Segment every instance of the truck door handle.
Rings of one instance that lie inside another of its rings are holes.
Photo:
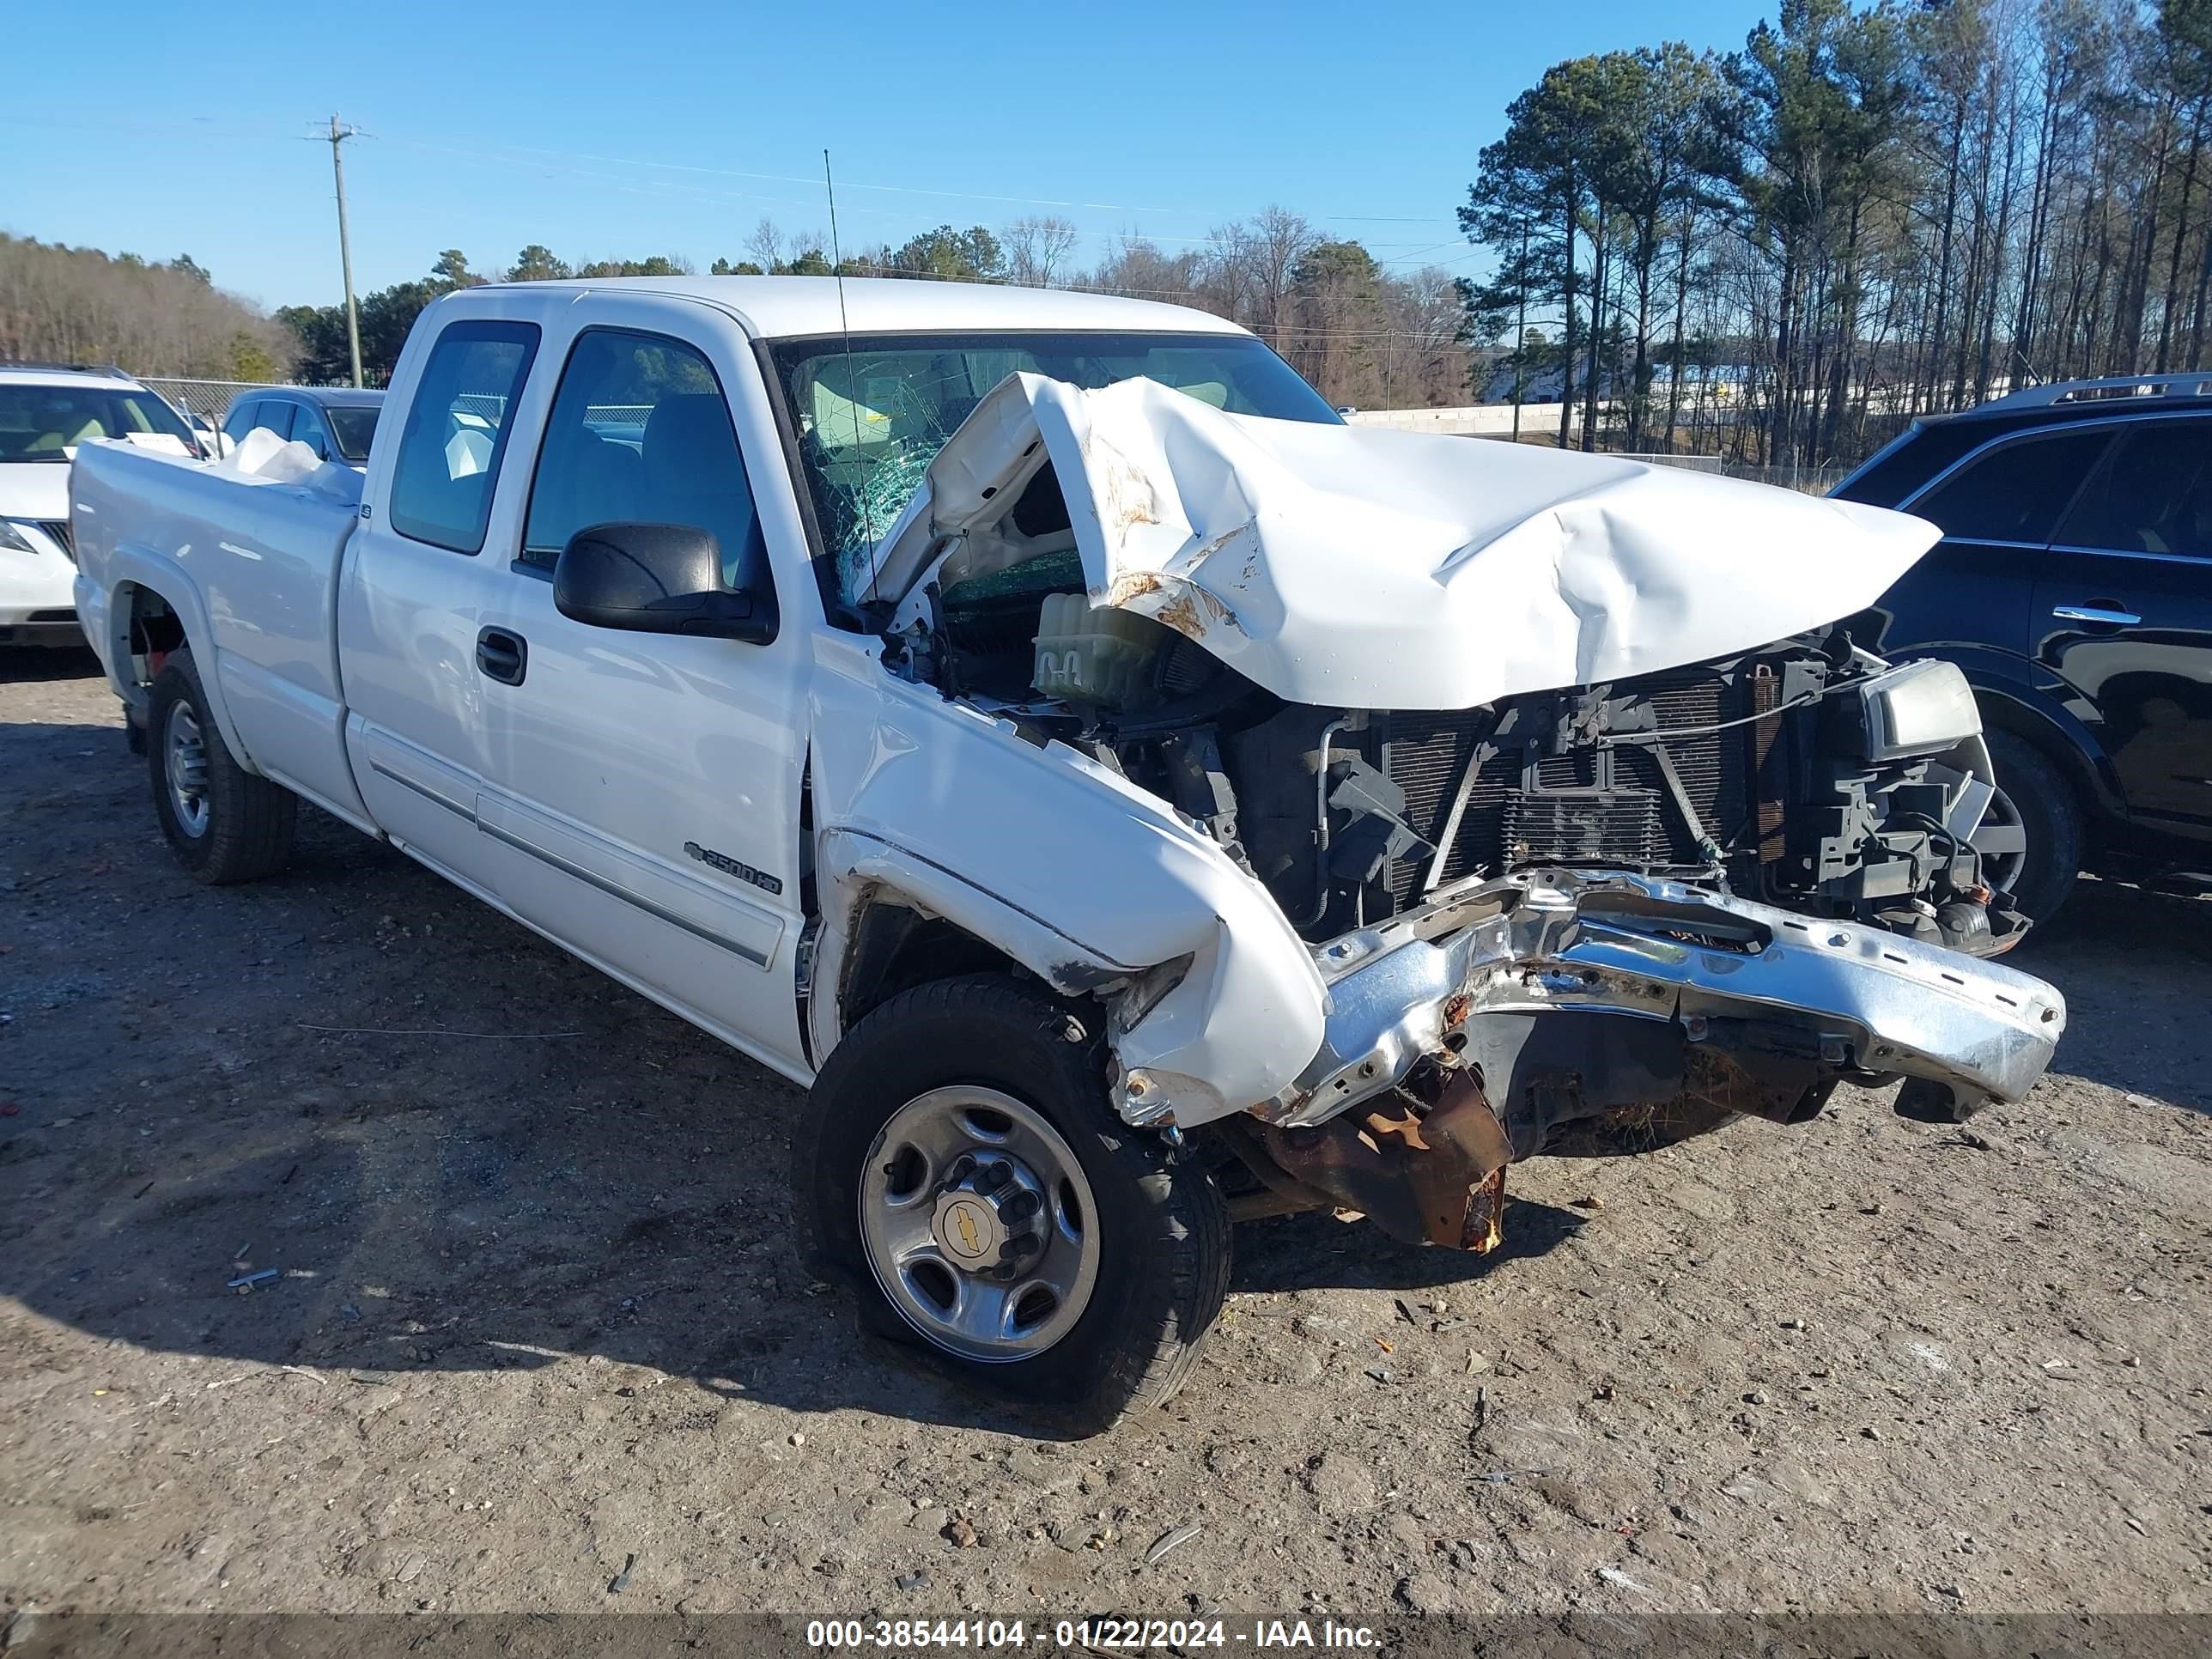
[[[477,637],[476,648],[477,666],[485,676],[504,684],[519,686],[524,680],[526,672],[527,645],[522,637],[507,630],[488,627],[482,629]]]
[[[2115,603],[2101,602],[2085,605],[2062,605],[2054,607],[2051,614],[2055,619],[2112,626],[2131,626],[2140,624],[2142,619],[2139,615],[2118,608]]]

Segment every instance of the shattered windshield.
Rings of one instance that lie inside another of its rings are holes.
[[[836,598],[850,603],[870,586],[872,551],[917,491],[939,450],[986,394],[1011,373],[1032,372],[1091,389],[1142,376],[1232,413],[1332,424],[1339,418],[1324,399],[1261,342],[1244,335],[1200,333],[1121,334],[1007,332],[970,335],[831,337],[782,342],[772,350],[827,557],[835,563]]]

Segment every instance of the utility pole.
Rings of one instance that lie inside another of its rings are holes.
[[[342,124],[335,112],[329,119],[328,141],[331,147],[343,286],[353,386],[357,388],[364,386],[356,307],[351,268],[346,202],[342,160],[342,143],[361,132],[356,126]]]

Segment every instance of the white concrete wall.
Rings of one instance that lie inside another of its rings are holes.
[[[1403,430],[1492,437],[1510,437],[1513,432],[1514,410],[1510,404],[1435,409],[1356,411],[1346,417],[1352,423]],[[1520,428],[1522,436],[1557,434],[1561,406],[1555,402],[1547,404],[1523,404],[1520,410]],[[1580,433],[1581,407],[1577,404],[1571,419],[1570,435]]]

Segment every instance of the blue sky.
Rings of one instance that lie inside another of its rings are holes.
[[[1387,264],[1474,264],[1451,216],[1509,99],[1559,58],[1672,38],[1731,49],[1768,8],[1755,0],[1585,0],[1572,5],[1321,4],[1222,9],[1195,3],[755,6],[680,0],[625,6],[602,0],[368,0],[325,8],[237,0],[110,0],[96,6],[20,5],[5,29],[18,71],[0,108],[0,230],[162,258],[189,252],[227,286],[269,304],[335,301],[340,289],[327,144],[311,142],[311,122],[335,110],[373,135],[346,148],[356,285],[363,291],[423,273],[441,248],[460,246],[478,269],[503,267],[530,240],[574,259],[678,252],[704,268],[768,216],[789,230],[827,227],[818,179],[823,147],[833,152],[845,246],[896,240],[939,222],[996,226],[1025,213],[1058,213],[1079,227],[1084,264],[1116,232],[1141,231],[1172,250],[1273,202],[1304,212],[1327,232],[1363,239]]]

